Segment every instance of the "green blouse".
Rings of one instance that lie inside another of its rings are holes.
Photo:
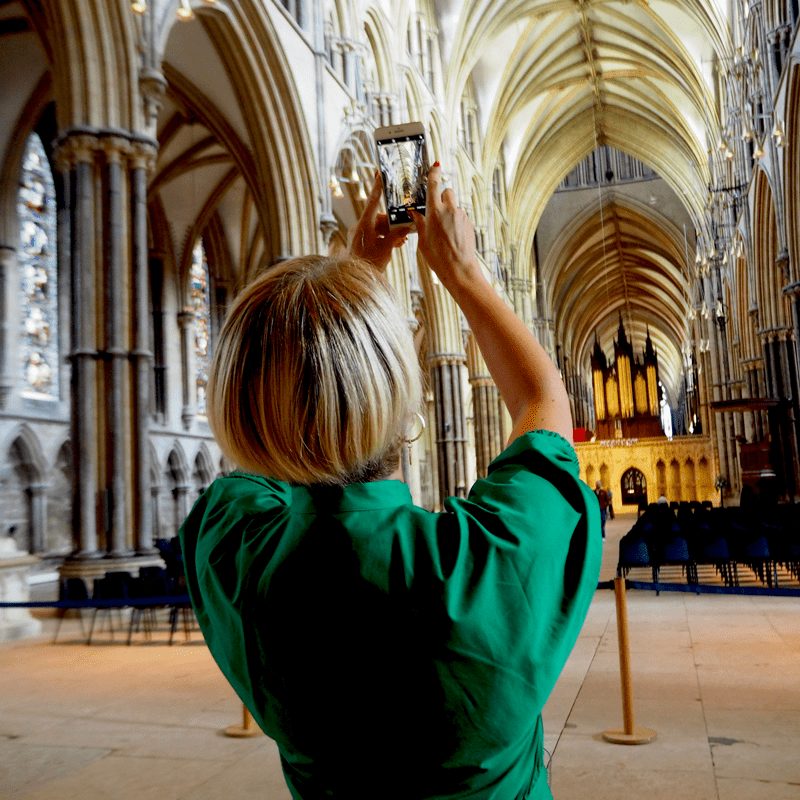
[[[240,473],[217,479],[199,498],[181,530],[188,590],[212,656],[262,729],[277,742],[287,783],[293,798],[351,800],[550,799],[543,759],[541,710],[577,638],[597,583],[602,544],[595,494],[580,480],[575,450],[558,434],[539,431],[522,435],[491,463],[487,477],[477,481],[466,499],[449,498],[441,514],[415,507],[405,483],[385,480],[342,487],[300,486]]]

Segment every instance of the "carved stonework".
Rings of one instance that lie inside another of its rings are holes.
[[[324,245],[327,247],[330,243],[331,238],[338,229],[338,224],[335,218],[331,213],[323,212],[320,217],[319,226],[321,233],[322,231]]]
[[[164,98],[166,94],[167,82],[164,76],[159,70],[150,67],[146,67],[141,70],[139,78],[139,85],[143,100],[146,120],[148,128],[154,127],[159,113],[163,105]]]
[[[787,249],[783,249],[777,256],[775,262],[776,266],[780,269],[784,280],[788,282],[790,273],[789,267],[790,265],[790,257]]]
[[[715,448],[711,438],[699,436],[668,438],[664,437],[585,443],[576,443],[575,447],[579,460],[581,478],[593,488],[596,480],[602,480],[604,486],[612,489],[615,511],[624,508],[635,509],[636,505],[628,506],[622,493],[622,476],[633,467],[644,476],[646,487],[646,500],[653,503],[663,494],[670,501],[691,501],[718,500],[718,493],[714,486],[714,478],[718,473]]]

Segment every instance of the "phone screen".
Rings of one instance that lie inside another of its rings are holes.
[[[412,223],[408,210],[411,207],[421,214],[425,214],[428,164],[427,150],[424,132],[377,140],[379,167],[381,171],[389,221],[390,225]]]

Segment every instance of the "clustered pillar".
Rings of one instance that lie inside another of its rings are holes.
[[[101,556],[120,558],[152,553],[152,516],[150,509],[149,440],[151,350],[149,345],[146,205],[147,175],[155,156],[155,144],[123,132],[83,129],[62,134],[57,143],[57,164],[64,181],[72,317],[69,358],[71,369],[71,430],[73,462],[73,527],[76,547],[71,560],[95,559]]]
[[[489,463],[502,451],[502,440],[499,392],[490,375],[482,375],[470,378],[473,394],[473,408],[475,432],[476,466],[478,478],[487,475]]]
[[[432,357],[429,362],[430,366],[436,414],[436,437],[440,501],[449,496],[464,497],[467,491],[466,466],[466,446],[467,442],[463,390],[466,367],[466,359],[464,355],[438,355]]]

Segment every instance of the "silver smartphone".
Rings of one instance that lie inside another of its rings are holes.
[[[427,177],[429,166],[426,139],[424,127],[419,121],[401,124],[376,128],[374,136],[377,150],[379,168],[381,172],[388,218],[390,226],[414,224],[408,212],[412,208],[422,215],[426,211]]]

